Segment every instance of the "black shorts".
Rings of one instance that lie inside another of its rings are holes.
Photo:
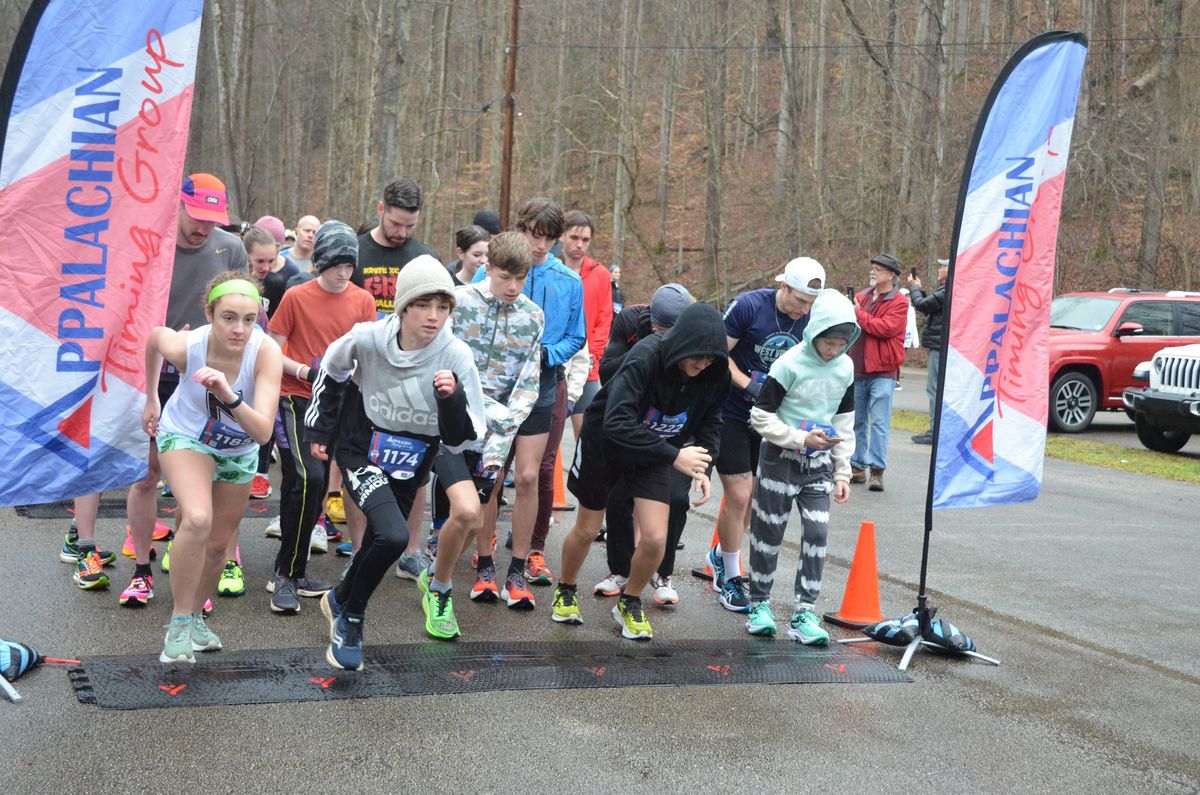
[[[533,409],[517,431],[517,436],[531,436],[549,433],[551,427],[554,404],[552,403],[542,407]]]
[[[650,466],[634,468],[613,464],[605,454],[605,442],[589,432],[586,427],[576,447],[576,453],[568,476],[567,487],[585,509],[597,511],[607,508],[610,493],[622,482],[626,496],[670,504],[670,465]]]
[[[434,461],[433,470],[440,488],[444,489],[460,482],[472,481],[479,495],[481,504],[487,503],[496,484],[496,479],[475,476],[474,472],[479,463],[481,457],[480,453],[468,451],[455,453],[442,447]]]
[[[740,420],[725,417],[721,427],[720,449],[716,464],[717,472],[722,475],[754,474],[757,469],[760,448],[762,437],[748,425]]]
[[[570,408],[569,414],[572,416],[577,415],[583,415],[587,408],[598,393],[600,389],[600,384],[598,380],[586,382],[579,397]]]
[[[179,385],[179,380],[177,376],[169,379],[160,375],[157,391],[160,404],[160,412]]]

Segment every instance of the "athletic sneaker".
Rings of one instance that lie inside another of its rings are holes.
[[[334,492],[329,495],[325,502],[325,515],[333,522],[339,524],[345,524],[346,518],[344,500],[340,492]]]
[[[614,597],[619,596],[628,581],[628,577],[612,573],[610,573],[607,577],[595,585],[593,591],[595,595],[607,597]]]
[[[478,568],[479,553],[476,551],[472,553],[471,563],[472,568]],[[497,536],[493,533],[491,541],[491,556],[494,556],[497,545]]]
[[[423,570],[428,568],[430,564],[430,560],[426,557],[423,550],[418,550],[416,554],[410,556],[406,553],[402,553],[397,563],[396,570],[396,576],[402,578],[410,579],[415,581]]]
[[[161,570],[165,573],[169,573],[170,567],[170,554],[173,541],[168,541],[165,547],[164,553],[160,564]]]
[[[326,553],[328,550],[328,539],[324,525],[320,521],[313,527],[310,538],[310,551],[318,553]]]
[[[335,547],[335,552],[338,556],[349,557],[353,555],[353,546],[351,541],[344,541]]]
[[[194,663],[195,659],[191,641],[191,628],[193,617],[189,616],[172,616],[166,626],[166,633],[163,650],[159,658],[160,662],[165,663],[183,662]]]
[[[548,585],[552,583],[553,579],[552,573],[545,564],[545,557],[543,551],[530,551],[525,567],[524,572],[525,577],[530,584],[539,585]]]
[[[246,592],[244,573],[242,567],[234,560],[227,560],[223,568],[222,573],[217,585],[217,593],[222,596],[239,597]]]
[[[794,611],[789,624],[788,634],[789,638],[796,640],[805,645],[826,645],[829,641],[830,635],[819,626],[819,619],[811,610],[806,609]]]
[[[417,585],[420,593],[425,594],[430,591],[430,569],[428,568],[421,571],[417,579]]]
[[[93,551],[99,556],[102,566],[110,566],[115,562],[116,554],[110,551],[101,549],[97,546],[80,546],[77,535],[69,533],[64,538],[64,543],[60,553],[60,560],[67,563],[76,563],[89,551]]]
[[[329,628],[330,640],[332,641],[335,635],[337,618],[339,618],[343,610],[342,605],[337,602],[336,598],[335,591],[331,589],[322,597],[320,605],[322,611],[329,623]]]
[[[269,538],[281,538],[281,517],[276,515],[269,523],[265,529],[265,536]]]
[[[612,614],[615,620],[621,627],[623,637],[636,640],[650,640],[653,636],[652,629],[645,615],[640,599],[619,599],[617,604],[612,608]]]
[[[714,591],[720,592],[725,583],[725,569],[723,560],[721,555],[717,553],[717,546],[712,546],[706,555],[706,562],[712,573],[712,586]]]
[[[297,579],[277,574],[272,582],[268,583],[268,589],[272,594],[270,608],[273,612],[293,614],[300,612],[300,604],[297,589]]]
[[[454,614],[451,592],[440,592],[429,590],[423,596],[421,602],[425,617],[425,630],[432,637],[438,639],[449,640],[459,636],[461,632]]]
[[[202,608],[202,614],[206,617],[210,616],[214,609],[213,602],[209,597],[205,602]]]
[[[578,624],[583,624],[581,613],[578,604],[578,597],[575,589],[564,589],[560,586],[555,587],[551,616],[552,620],[559,623]]]
[[[496,580],[496,573],[494,565],[479,571],[475,582],[470,594],[470,600],[480,602],[496,602],[499,598],[499,587]]]
[[[652,597],[657,605],[662,606],[673,606],[679,604],[679,594],[673,587],[672,581],[670,577],[661,577],[657,573],[651,576],[650,584],[653,589]]]
[[[768,601],[755,601],[752,606],[745,624],[747,631],[752,635],[766,637],[770,637],[776,634],[777,627]]]
[[[192,614],[192,620],[190,636],[192,650],[202,652],[222,650],[222,643],[219,637],[207,627],[203,613]]]
[[[327,543],[336,543],[342,541],[343,535],[334,522],[326,516],[321,523],[325,528]]]
[[[326,653],[326,658],[329,663],[338,669],[361,671],[363,667],[362,649],[363,633],[363,615],[341,612],[335,620],[330,643]]]
[[[253,477],[251,485],[250,498],[261,500],[269,498],[272,493],[272,487],[269,478],[264,474],[257,474]]]
[[[146,606],[153,597],[153,577],[149,575],[141,576],[135,575],[119,597],[119,604],[123,606],[134,607]]]
[[[514,573],[507,578],[501,593],[501,598],[505,600],[508,607],[515,609],[535,609],[536,603],[533,594],[528,588],[520,573]]]
[[[330,583],[311,576],[307,575],[297,578],[290,578],[296,583],[296,591],[299,596],[309,598],[320,598],[333,587]],[[268,581],[266,588],[269,593],[275,593],[277,578]]]
[[[109,579],[103,570],[103,565],[99,554],[93,549],[84,548],[88,550],[76,561],[76,570],[72,578],[80,589],[88,590],[106,589],[109,584]]]
[[[169,484],[165,481],[160,481],[162,488],[161,493],[163,497],[168,498],[173,498],[173,493],[171,489]]]
[[[746,587],[746,577],[738,576],[727,579],[718,597],[720,603],[728,610],[733,612],[744,613],[748,612],[750,608],[750,602]]]

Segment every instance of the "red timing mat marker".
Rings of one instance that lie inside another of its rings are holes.
[[[55,658],[49,657],[44,657],[42,661],[46,663],[59,664],[79,665],[83,663],[81,660]]]
[[[319,685],[323,688],[321,689],[326,689],[335,681],[335,677],[328,677],[330,678],[322,679],[310,678],[308,682]]]
[[[593,674],[598,677],[602,677],[606,672],[607,668],[602,666],[597,668],[585,668],[584,670],[588,672]]]
[[[476,670],[473,669],[468,671],[456,671],[452,672],[453,675],[460,678],[465,682],[469,682],[472,677],[476,674]]]
[[[709,665],[705,667],[711,671],[719,673],[723,676],[728,676],[730,672],[730,667],[726,665],[727,666],[717,666]]]
[[[840,664],[836,666],[828,663],[823,666],[829,669],[837,671],[840,673],[844,673],[846,668],[845,664]]]
[[[187,687],[186,683],[172,686],[168,685],[159,685],[159,689],[165,691],[173,697],[179,695],[177,694]]]

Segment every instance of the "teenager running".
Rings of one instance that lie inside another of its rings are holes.
[[[489,242],[487,250],[488,272],[485,281],[457,287],[453,334],[470,346],[481,382],[487,419],[487,434],[461,453],[443,448],[434,463],[437,488],[443,490],[451,508],[439,534],[432,582],[428,570],[417,580],[425,595],[422,602],[427,634],[445,640],[460,635],[450,595],[454,567],[467,540],[476,534],[482,537],[483,517],[482,505],[492,500],[496,475],[508,459],[517,431],[532,409],[538,394],[543,313],[531,299],[522,294],[533,251],[521,232],[501,233]],[[471,600],[491,602],[513,596],[506,586],[502,593],[498,585],[490,544],[479,549],[477,578],[470,594]],[[519,573],[525,562],[514,554],[509,571]]]
[[[567,485],[580,502],[576,524],[563,543],[561,578],[555,591],[552,615],[554,622],[582,624],[577,595],[577,574],[599,530],[611,492],[621,481],[632,496],[641,537],[631,562],[630,576],[612,613],[627,639],[651,639],[652,631],[639,598],[663,556],[669,512],[670,472],[673,467],[693,480],[702,494],[696,505],[708,500],[710,486],[706,471],[718,446],[722,406],[731,384],[721,315],[709,304],[694,304],[682,312],[671,331],[644,339],[629,352],[612,380],[601,389],[586,414]]]
[[[348,495],[367,517],[366,533],[340,584],[322,597],[322,608],[330,624],[326,661],[337,668],[361,671],[364,611],[372,594],[409,542],[409,528],[405,518],[416,494],[427,481],[440,441],[453,448],[483,436],[485,423],[482,393],[471,350],[445,326],[455,303],[453,283],[444,266],[433,257],[421,256],[408,263],[396,277],[394,306],[398,312],[382,320],[359,324],[328,347],[313,386],[313,399],[304,418],[313,457],[326,461],[333,452],[343,468]]]
[[[329,472],[326,461],[314,457],[302,437],[304,415],[311,402],[311,382],[329,345],[352,329],[355,324],[375,319],[375,302],[368,292],[350,283],[357,262],[358,240],[352,229],[342,221],[330,220],[319,226],[311,255],[318,277],[287,291],[270,323],[270,335],[284,350],[284,371],[279,408],[284,442],[279,446],[282,477],[280,507],[280,545],[268,591],[272,593],[270,608],[275,613],[294,614],[300,611],[299,597],[319,597],[332,586],[324,581],[307,575],[307,562],[312,532],[324,534],[325,528],[316,524],[327,491]]]
[[[201,605],[213,594],[224,563],[227,543],[243,517],[257,463],[258,447],[272,435],[283,360],[278,346],[257,327],[261,296],[244,274],[226,273],[213,278],[207,291],[206,316],[210,324],[185,332],[159,327],[151,331],[146,344],[147,398],[142,417],[143,429],[156,440],[161,466],[177,502],[172,568],[173,607],[160,662],[194,662],[194,652],[220,650],[222,641],[206,625]],[[160,406],[157,392],[159,375],[164,358],[181,373],[179,385],[165,406]]]

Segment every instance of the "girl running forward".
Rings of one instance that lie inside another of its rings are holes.
[[[142,418],[143,429],[156,440],[162,471],[178,502],[171,568],[173,607],[160,662],[194,662],[194,652],[221,650],[221,639],[208,628],[200,606],[213,594],[224,563],[227,543],[243,516],[258,462],[259,446],[270,438],[278,405],[282,364],[280,347],[256,326],[260,307],[259,291],[244,272],[226,272],[214,278],[207,287],[206,315],[210,324],[185,332],[163,327],[152,329],[146,344],[147,399]],[[164,406],[158,405],[157,382],[164,357],[181,372],[180,385]]]

